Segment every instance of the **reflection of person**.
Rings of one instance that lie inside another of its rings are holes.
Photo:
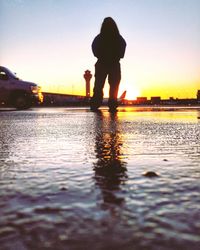
[[[117,26],[115,22],[110,16],[104,19],[102,24],[100,33],[95,38],[92,44],[92,49],[94,56],[98,58],[97,62],[95,65],[95,80],[93,92],[93,96],[91,99],[91,110],[95,111],[101,106],[103,98],[103,89],[105,82],[107,76],[108,76],[108,80],[110,87],[108,105],[110,111],[116,111],[117,105],[117,98],[119,85],[121,78],[121,72],[119,60],[124,57],[125,50],[126,46],[126,43],[124,39],[120,34]]]
[[[105,116],[104,113],[97,113],[96,120],[96,128],[95,149],[97,161],[94,165],[95,177],[96,183],[100,188],[102,192],[103,200],[103,205],[106,206],[110,204],[114,204],[120,206],[123,204],[124,200],[121,195],[117,195],[121,193],[121,185],[124,184],[127,178],[126,171],[126,163],[124,158],[122,149],[123,145],[123,140],[122,136],[119,131],[116,113],[109,116]]]

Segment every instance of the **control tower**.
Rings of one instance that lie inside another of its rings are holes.
[[[88,70],[86,70],[83,76],[84,76],[84,78],[86,82],[86,97],[89,98],[90,98],[90,81],[92,77],[92,75],[90,71]]]

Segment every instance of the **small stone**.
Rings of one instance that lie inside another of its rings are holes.
[[[169,161],[167,159],[163,159],[163,161]]]
[[[66,191],[68,189],[65,187],[60,188],[61,191]]]
[[[151,177],[149,178],[154,177],[158,177],[159,176],[156,172],[152,171],[148,171],[144,173],[143,176],[147,177]]]

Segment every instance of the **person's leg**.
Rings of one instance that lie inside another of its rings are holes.
[[[95,80],[93,92],[93,96],[90,103],[91,110],[96,110],[101,106],[103,98],[103,89],[107,75],[107,72],[104,66],[101,64],[97,62],[95,65]]]
[[[108,104],[110,111],[115,111],[118,105],[117,100],[119,86],[121,78],[121,73],[120,64],[121,63],[117,62],[111,68],[109,72],[108,81],[110,86],[109,95],[109,99]]]

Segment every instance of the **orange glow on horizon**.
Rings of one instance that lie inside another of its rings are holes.
[[[125,70],[123,73],[123,78],[120,84],[118,98],[126,89],[127,93],[125,98],[129,100],[134,100],[138,97],[146,97],[149,99],[154,96],[159,96],[163,99],[168,99],[169,97],[180,98],[196,98],[197,90],[200,89],[200,82],[196,75],[192,77],[187,79],[178,79],[177,77],[169,78],[159,75],[149,76],[145,76],[141,74],[137,75],[134,71],[132,75]],[[78,72],[73,71],[71,75],[65,72],[65,68],[58,68],[55,72],[51,72],[51,71],[45,68],[40,71],[38,70],[36,75],[34,69],[25,68],[21,66],[22,67],[16,70],[14,66],[9,69],[16,71],[18,77],[26,81],[36,82],[38,85],[42,87],[42,91],[46,92],[64,94],[80,95],[85,96],[86,91],[85,88],[86,88],[85,81],[83,77],[84,69],[83,71],[79,69]],[[104,91],[104,97],[107,98],[109,91],[109,85],[106,80]],[[90,95],[92,96],[93,87],[94,83],[94,72],[92,72],[93,76],[90,83]],[[92,66],[88,68],[92,70]]]
[[[125,90],[127,91],[126,95],[126,99],[129,100],[136,100],[138,96],[139,97],[146,97],[149,99],[154,96],[160,96],[162,100],[163,99],[167,99],[171,97],[180,99],[183,98],[196,98],[197,90],[200,89],[200,83],[196,84],[196,88],[192,85],[187,84],[182,84],[182,88],[181,85],[177,84],[178,85],[173,87],[166,83],[167,84],[159,85],[151,85],[146,87],[144,86],[139,87],[136,85],[125,85],[121,84],[119,89],[118,98]],[[54,93],[65,94],[80,95],[85,96],[85,84],[84,82],[79,84],[74,83],[70,84],[39,84],[42,88],[43,93],[44,92],[49,92]],[[106,84],[104,90],[104,97],[107,98],[109,94],[109,86],[110,85]],[[90,92],[90,96],[92,96],[93,85],[91,83]]]

